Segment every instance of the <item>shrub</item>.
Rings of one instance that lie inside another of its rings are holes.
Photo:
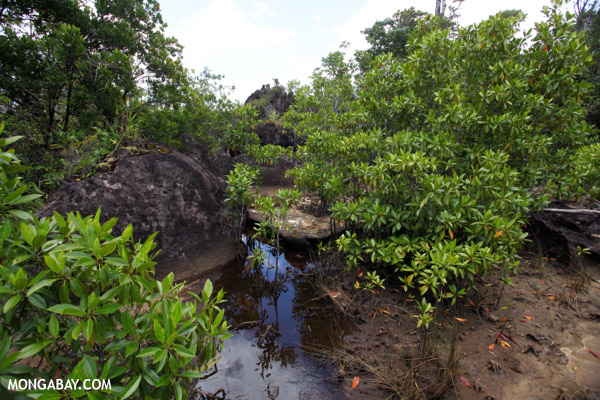
[[[97,392],[44,392],[42,398],[80,397],[97,398],[171,398],[173,393],[177,399],[186,398],[185,386],[194,378],[202,377],[202,371],[213,365],[222,341],[229,336],[223,310],[216,305],[224,299],[222,289],[214,297],[211,281],[207,282],[200,296],[190,293],[194,301],[183,301],[179,296],[184,284],[175,285],[172,272],[160,282],[154,279],[154,234],[142,243],[133,241],[131,224],[118,236],[111,235],[116,219],[100,223],[100,209],[93,217],[70,213],[66,218],[55,212],[53,216],[38,219],[26,211],[11,208],[31,200],[32,196],[23,196],[24,191],[16,174],[23,169],[13,151],[3,151],[0,155],[0,195],[2,201],[0,240],[0,375],[5,391],[8,379],[67,377],[71,379],[110,379],[113,391]],[[19,138],[0,139],[0,147],[4,147]],[[27,393],[31,397],[37,398],[41,393]]]

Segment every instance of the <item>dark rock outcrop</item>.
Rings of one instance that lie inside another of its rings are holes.
[[[72,211],[78,211],[85,215],[94,214],[98,207],[102,208],[102,221],[115,217],[120,220],[113,230],[117,235],[130,223],[134,224],[134,238],[143,240],[155,231],[159,232],[155,240],[162,251],[158,256],[157,277],[163,276],[172,270],[177,280],[192,280],[209,269],[225,264],[235,257],[235,250],[223,227],[223,207],[224,182],[198,162],[180,152],[162,153],[159,152],[121,159],[112,173],[94,177],[83,181],[67,183],[59,190],[58,199],[47,204],[38,214],[49,215],[55,210],[63,214]]]
[[[270,122],[269,122],[256,125],[254,131],[258,136],[260,140],[260,144],[264,146],[268,144],[277,145],[283,147],[291,147],[297,145],[294,141],[294,135],[291,133],[284,133],[283,127]]]
[[[244,104],[253,104],[258,110],[260,119],[267,119],[271,113],[276,112],[281,116],[286,112],[289,107],[294,101],[294,97],[293,93],[288,93],[283,86],[277,85],[272,88],[271,88],[269,84],[262,86],[261,90],[257,90],[248,97]]]

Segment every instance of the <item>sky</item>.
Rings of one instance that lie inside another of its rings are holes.
[[[361,31],[373,25],[376,21],[391,17],[396,11],[412,7],[430,13],[434,12],[435,0],[346,0],[342,1],[315,0],[159,0],[163,19],[167,24],[166,35],[176,37],[183,46],[183,63],[185,67],[199,73],[206,68],[217,74],[224,75],[223,84],[236,87],[230,98],[243,102],[253,92],[265,84],[272,84],[276,77],[283,85],[292,79],[307,83],[312,72],[320,65],[321,59],[331,52],[338,50],[341,43],[345,41],[351,43],[346,53],[351,56],[355,50],[362,50],[369,47]],[[545,19],[541,11],[544,5],[550,5],[550,0],[465,0],[459,10],[461,26],[476,23],[504,9],[520,9],[528,16],[522,28],[532,28],[535,22]]]

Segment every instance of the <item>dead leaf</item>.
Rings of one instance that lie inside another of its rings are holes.
[[[589,350],[590,354],[591,354],[595,357],[599,359],[600,359],[600,355],[599,355],[590,349]]]
[[[499,340],[499,343],[503,346],[501,347],[506,347],[511,348],[511,345],[508,343],[502,340]]]
[[[491,350],[493,350],[493,349],[495,346],[495,344],[493,343],[487,347]]]
[[[355,376],[352,381],[352,390],[357,387],[360,381],[360,377],[359,376]]]
[[[462,376],[459,376],[460,379],[466,386],[471,387],[472,387],[472,386],[467,379]]]
[[[474,302],[469,298],[467,296],[467,300],[469,303],[470,304],[473,306],[475,306]]]
[[[497,232],[496,233],[494,236],[494,238],[496,238],[502,235],[503,234],[503,230],[501,230]]]
[[[452,230],[449,230],[449,234],[452,240],[453,238],[454,240],[454,236]]]
[[[534,320],[534,318],[530,316],[524,315],[525,318],[529,320]]]
[[[457,318],[455,319],[461,322],[466,322],[467,320],[468,319],[461,318]]]
[[[554,300],[557,298],[554,296],[550,296],[549,295],[548,300]]]

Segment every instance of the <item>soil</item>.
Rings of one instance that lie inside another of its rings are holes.
[[[421,351],[421,333],[411,315],[418,314],[413,301],[393,283],[393,277],[386,278],[386,289],[374,295],[364,291],[358,293],[352,286],[359,272],[334,274],[322,290],[349,299],[341,308],[355,317],[359,328],[346,339],[347,347],[332,358],[343,366],[345,384],[349,390],[356,375],[360,378],[359,385],[348,393],[351,399],[393,398],[393,392],[380,388],[386,384],[364,364],[370,365],[385,377],[396,376],[415,364],[406,360],[417,358],[422,362],[429,359],[413,380],[417,386],[430,386],[420,394],[425,398],[460,399],[600,399],[600,315],[600,275],[597,261],[589,261],[585,271],[592,277],[586,282],[583,273],[533,251],[522,253],[522,274],[511,278],[513,286],[504,288],[498,308],[496,304],[503,285],[498,277],[490,277],[480,283],[478,292],[469,294],[462,303],[453,307],[443,306],[438,311],[428,339],[427,353]],[[450,367],[453,380],[445,383],[441,377],[455,331],[458,363]]]

